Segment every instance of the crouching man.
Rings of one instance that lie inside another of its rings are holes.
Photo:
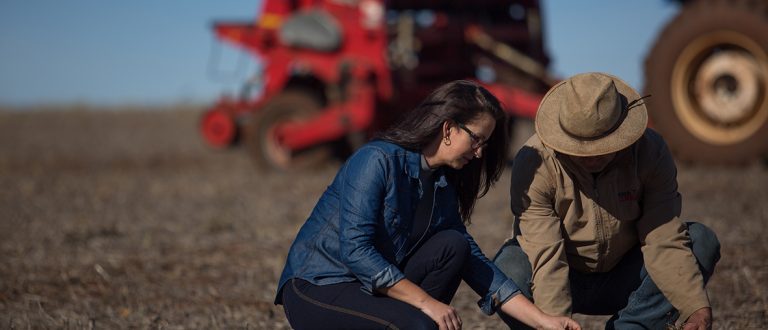
[[[601,73],[587,73],[574,76],[553,87],[544,97],[536,117],[536,133],[517,154],[513,165],[511,185],[511,206],[514,217],[514,236],[502,246],[495,259],[496,265],[521,287],[523,293],[547,314],[569,316],[573,313],[593,315],[612,315],[606,329],[664,329],[678,321],[686,329],[711,329],[712,313],[705,286],[720,256],[718,239],[710,229],[699,223],[686,223],[680,220],[681,197],[677,190],[676,167],[662,137],[647,127],[647,107],[638,93],[617,77]],[[503,318],[513,328],[523,328],[519,322]]]

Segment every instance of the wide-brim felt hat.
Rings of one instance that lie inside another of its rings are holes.
[[[547,146],[561,153],[582,157],[603,155],[619,151],[631,145],[643,135],[648,122],[647,109],[638,92],[617,77],[603,73],[590,72],[576,75],[557,84],[550,89],[543,98],[539,106],[535,120],[536,132],[542,142]]]

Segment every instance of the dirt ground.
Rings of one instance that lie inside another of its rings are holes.
[[[292,174],[257,174],[243,149],[213,150],[204,146],[196,130],[199,109],[179,109],[116,111],[112,110],[0,111],[0,314],[0,328],[26,328],[255,329],[289,329],[281,307],[272,304],[276,281],[292,238],[337,169],[338,161],[308,172]],[[760,163],[734,169],[680,164],[679,179],[684,201],[683,218],[704,223],[717,231],[722,244],[722,258],[708,287],[718,329],[768,329],[768,206],[768,169]],[[512,230],[507,198],[509,175],[508,170],[496,188],[479,202],[470,230],[490,257]],[[459,309],[467,329],[495,329],[504,327],[497,317],[485,317],[476,306],[477,296],[463,284],[453,304]],[[599,329],[605,317],[575,316],[588,329]]]

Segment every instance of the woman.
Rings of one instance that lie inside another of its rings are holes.
[[[480,308],[489,315],[498,310],[537,328],[580,329],[570,318],[546,316],[520,293],[519,288],[489,261],[466,230],[476,199],[486,193],[503,171],[508,147],[505,126],[506,117],[497,99],[485,89],[470,81],[455,81],[439,87],[399,123],[354,153],[342,167],[299,232],[291,248],[278,287],[276,304],[283,304],[290,325],[297,329],[363,329],[386,328],[429,329],[460,329],[462,323],[456,311],[449,304],[463,278],[481,297]]]

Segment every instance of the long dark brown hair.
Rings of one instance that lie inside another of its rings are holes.
[[[464,222],[469,224],[476,200],[485,195],[493,184],[497,182],[506,164],[508,148],[507,117],[497,98],[486,89],[475,82],[463,80],[458,80],[443,85],[432,92],[419,106],[405,114],[397,123],[376,137],[396,144],[408,149],[420,151],[442,134],[443,123],[447,120],[465,124],[470,122],[482,113],[489,113],[495,120],[495,127],[484,148],[483,157],[474,159],[459,170],[448,169],[447,175],[452,184],[456,187],[458,193],[459,211]]]

